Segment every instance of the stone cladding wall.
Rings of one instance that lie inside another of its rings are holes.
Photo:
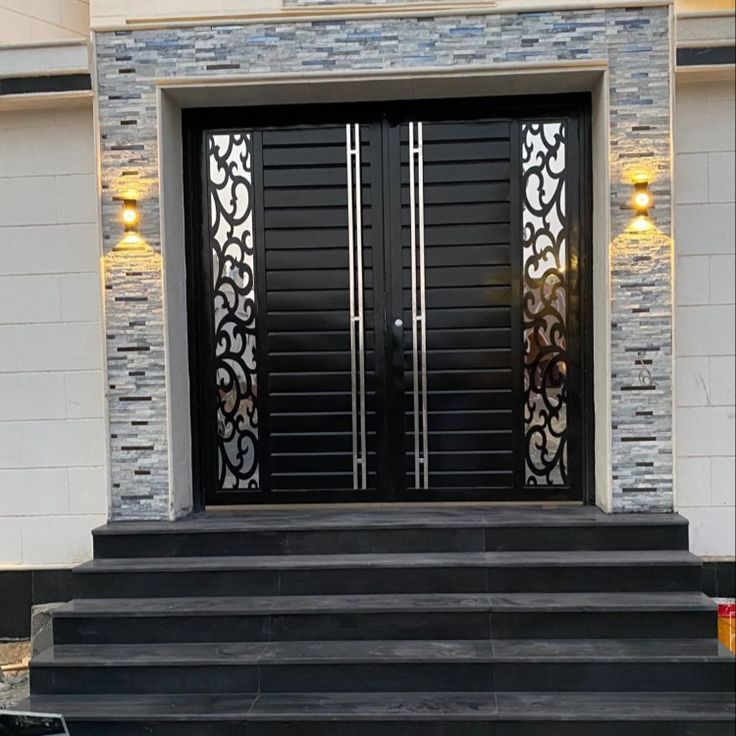
[[[615,511],[663,511],[672,509],[672,337],[670,203],[670,41],[667,6],[503,14],[427,17],[327,19],[246,24],[220,24],[96,33],[96,66],[99,102],[104,252],[109,254],[121,236],[118,195],[131,186],[141,192],[141,233],[154,252],[143,259],[116,253],[107,256],[105,266],[113,509],[114,519],[166,518],[170,508],[169,496],[162,280],[161,276],[157,123],[155,80],[173,77],[347,71],[371,73],[377,70],[409,71],[413,68],[439,68],[608,60],[610,89],[611,243],[610,249],[612,384],[612,454],[613,506]],[[649,171],[656,200],[653,215],[656,229],[645,234],[628,233],[630,221],[631,174],[642,166]],[[651,383],[642,385],[640,371],[650,371]]]

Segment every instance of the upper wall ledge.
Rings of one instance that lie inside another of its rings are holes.
[[[90,66],[88,41],[83,39],[36,42],[26,44],[0,45],[0,78],[30,77],[50,75],[89,73]]]
[[[479,1],[467,0],[433,0],[422,2],[405,2],[394,0],[358,2],[354,0],[283,0],[279,2],[264,0],[261,4],[261,9],[246,13],[207,11],[152,16],[112,14],[92,14],[91,25],[93,31],[106,31],[169,27],[183,27],[203,24],[260,23],[302,22],[370,17],[413,17],[455,15],[461,13],[466,15],[506,14],[569,10],[585,10],[630,7],[634,8],[672,5],[673,0],[547,0],[543,2],[512,0]],[[204,9],[208,4],[203,2]]]

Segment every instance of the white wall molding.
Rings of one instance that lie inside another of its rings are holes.
[[[183,229],[183,179],[181,171],[181,110],[185,107],[272,104],[280,102],[319,102],[422,97],[436,97],[522,93],[590,91],[593,97],[593,250],[594,254],[593,297],[596,325],[594,340],[594,398],[596,418],[596,505],[609,512],[612,508],[611,455],[611,415],[610,278],[609,247],[611,238],[609,142],[609,86],[607,61],[585,61],[567,63],[442,69],[430,68],[401,72],[247,75],[240,77],[161,78],[156,80],[159,129],[159,181],[167,184],[162,189],[161,219],[167,376],[167,405],[169,409],[169,472],[172,519],[191,509],[192,467],[189,409],[189,380],[186,348],[188,337],[185,296],[180,287],[185,264]]]

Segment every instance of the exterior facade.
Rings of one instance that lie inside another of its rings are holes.
[[[420,110],[425,114],[426,156],[447,154],[431,145],[431,124],[453,105],[487,126],[510,120],[508,148],[536,125],[567,125],[567,204],[556,237],[575,258],[560,268],[577,352],[562,362],[579,372],[556,378],[571,389],[569,438],[580,473],[565,500],[593,504],[610,513],[680,512],[690,520],[693,552],[734,564],[734,112],[733,7],[661,2],[429,3],[294,1],[276,2],[136,2],[68,0],[42,15],[7,1],[0,8],[5,27],[0,56],[0,542],[0,580],[28,580],[29,570],[67,569],[91,556],[91,529],[109,521],[173,520],[202,509],[213,497],[202,447],[217,448],[216,427],[196,386],[213,378],[212,343],[193,306],[197,253],[213,245],[200,231],[212,201],[202,169],[225,150],[216,135],[262,136],[274,126],[267,110],[286,109],[300,125],[320,106],[333,111],[328,121],[355,124],[367,158],[352,173],[401,180],[404,164],[415,174],[414,145],[401,138]],[[353,405],[351,459],[362,435],[365,481],[353,487],[350,468],[351,501],[386,484],[380,469],[398,462],[360,421],[360,401]],[[397,470],[404,499],[432,500],[462,499],[413,478],[413,441],[421,444],[419,395],[406,391],[410,470]],[[382,311],[387,336],[395,319],[417,319],[401,289],[423,302],[398,254],[398,265],[370,272],[371,288],[398,277],[397,309]],[[560,500],[564,484],[546,478],[502,492],[466,496],[476,500]],[[523,220],[523,160],[510,156],[508,182]],[[243,176],[257,189],[270,175],[266,143]],[[398,116],[396,145],[411,159],[390,170],[391,127],[370,137],[392,115]],[[652,200],[643,226],[631,204],[637,182],[645,183]],[[255,228],[256,257],[276,259],[276,237]],[[522,437],[522,362],[518,363],[513,427]],[[417,367],[421,329],[406,339],[407,374]],[[379,187],[365,189],[372,209],[356,204],[376,228]],[[133,201],[139,223],[126,231],[120,213],[125,200]],[[392,406],[397,396],[369,390],[368,400]],[[459,352],[453,341],[438,344],[437,355]],[[261,217],[269,216],[269,190],[263,189]],[[257,111],[264,123],[248,124],[248,110]],[[379,258],[366,244],[355,257]],[[289,151],[297,137],[272,147]],[[413,198],[407,222],[416,230]],[[206,152],[190,142],[213,140]],[[452,392],[477,390],[452,382]]]

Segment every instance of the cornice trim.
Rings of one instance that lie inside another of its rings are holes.
[[[423,78],[457,78],[499,76],[511,73],[535,74],[573,71],[602,73],[608,69],[608,61],[604,59],[579,59],[559,61],[520,63],[501,63],[493,65],[463,66],[440,66],[380,69],[323,71],[303,73],[286,72],[280,73],[267,73],[162,77],[154,80],[155,86],[166,90],[191,87],[198,88],[223,87],[262,84],[325,83],[377,80],[399,80],[404,79],[419,80]]]
[[[94,93],[90,90],[79,91],[6,95],[0,96],[0,111],[10,111],[44,109],[57,109],[83,107],[93,107]]]
[[[384,5],[334,6],[327,8],[310,8],[288,9],[274,12],[231,14],[212,14],[186,18],[178,16],[129,18],[126,22],[107,25],[102,22],[94,22],[91,29],[96,33],[179,28],[201,26],[303,23],[316,22],[409,17],[413,18],[488,15],[513,15],[544,12],[581,11],[628,8],[669,7],[673,0],[638,0],[632,3],[621,0],[561,0],[557,2],[532,2],[514,7],[485,2],[472,2],[431,4],[425,3],[409,3],[388,7]]]
[[[714,10],[708,11],[683,11],[676,13],[677,20],[686,19],[709,19],[732,18],[736,17],[736,11],[732,10],[722,10],[718,11]]]

